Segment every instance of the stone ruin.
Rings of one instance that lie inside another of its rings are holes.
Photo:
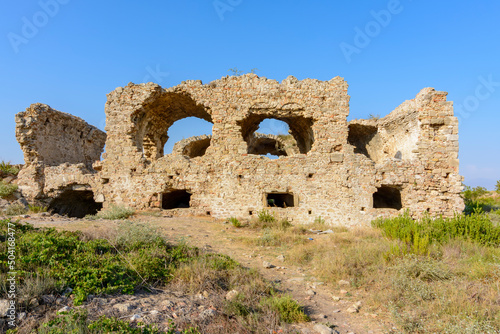
[[[364,224],[379,216],[393,216],[408,210],[413,217],[427,213],[448,216],[463,210],[462,178],[458,173],[458,120],[454,117],[452,102],[445,101],[447,93],[425,88],[412,100],[406,101],[384,118],[347,121],[349,106],[348,84],[339,76],[328,81],[309,79],[300,81],[291,76],[280,82],[248,74],[243,76],[223,78],[204,85],[199,81],[186,81],[177,86],[165,89],[154,83],[132,84],[117,88],[107,96],[105,133],[74,116],[54,110],[44,104],[33,104],[27,110],[16,115],[16,136],[24,153],[25,164],[19,175],[18,186],[27,201],[48,206],[54,212],[76,217],[94,213],[113,204],[144,210],[165,210],[176,215],[206,215],[218,218],[253,218],[261,209],[268,209],[297,222],[309,223],[321,216],[328,224],[349,225]],[[163,153],[169,129],[174,122],[192,115],[213,123],[212,134],[189,138],[176,143],[171,154]],[[269,118],[288,123],[290,135],[267,135],[256,133],[260,123]],[[268,153],[279,156],[276,160],[266,157]]]

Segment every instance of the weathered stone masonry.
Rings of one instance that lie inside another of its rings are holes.
[[[64,198],[86,193],[87,204],[108,206],[114,203],[140,209],[160,208],[173,210],[177,214],[197,214],[225,218],[231,216],[249,218],[267,206],[295,221],[312,222],[319,215],[331,224],[355,225],[368,222],[375,217],[393,215],[407,208],[414,217],[424,213],[451,215],[464,208],[460,195],[462,178],[458,173],[458,121],[453,115],[452,102],[446,102],[446,93],[425,87],[413,100],[405,102],[384,118],[347,122],[349,99],[346,82],[340,76],[326,82],[310,79],[299,81],[292,76],[280,82],[249,74],[238,77],[226,77],[204,85],[199,81],[187,81],[177,86],[166,89],[152,83],[119,87],[109,94],[106,106],[106,134],[75,117],[55,111],[44,105],[36,104],[16,116],[18,140],[25,154],[25,165],[20,176],[20,188],[29,200],[49,204],[57,211],[74,211]],[[213,123],[212,135],[189,138],[176,144],[172,154],[164,155],[163,148],[168,138],[168,129],[175,121],[191,116],[198,117]],[[280,119],[288,124],[291,136],[275,136],[254,133],[265,118]],[[280,159],[269,159],[265,153],[277,154]],[[106,151],[99,162],[105,137]],[[90,193],[97,204],[88,199]]]

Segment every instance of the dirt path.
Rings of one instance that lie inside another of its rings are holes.
[[[137,215],[131,221],[147,222],[162,231],[172,242],[184,241],[189,245],[228,255],[246,267],[256,269],[263,274],[266,279],[276,282],[281,290],[290,294],[303,305],[313,322],[297,326],[302,333],[317,333],[313,328],[316,324],[334,325],[337,332],[342,334],[353,333],[388,333],[392,326],[378,314],[366,312],[363,303],[363,297],[364,291],[358,291],[348,286],[339,287],[336,282],[323,282],[314,277],[306,270],[288,263],[277,258],[281,254],[277,248],[273,247],[251,246],[246,240],[260,236],[260,232],[246,228],[237,228],[219,221],[205,217],[161,217]],[[28,218],[22,219],[38,227],[56,227],[61,229],[86,231],[95,235],[105,234],[108,229],[117,225],[117,222],[102,220],[89,221],[80,219],[71,219],[60,217],[36,215]],[[359,312],[353,313],[348,312],[349,307],[358,302],[362,302]],[[273,268],[264,268],[263,261],[271,263]],[[340,300],[334,300],[333,296],[340,297]],[[323,237],[318,234],[315,238]]]

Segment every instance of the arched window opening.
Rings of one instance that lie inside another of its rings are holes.
[[[207,121],[196,117],[188,117],[174,122],[169,128],[167,134],[167,141],[165,142],[163,150],[164,154],[169,154],[173,152],[174,146],[184,140],[202,136],[205,137],[201,142],[195,143],[195,139],[191,141],[191,146],[187,147],[185,146],[186,151],[182,153],[192,158],[195,157],[204,155],[206,150],[210,145],[211,134],[212,132],[213,123]]]
[[[210,110],[194,101],[189,94],[183,92],[177,93],[164,91],[154,99],[149,101],[133,114],[131,115],[131,119],[134,124],[133,134],[132,138],[137,149],[137,151],[142,153],[146,159],[153,160],[160,158],[166,153],[171,153],[175,142],[193,136],[197,136],[205,134],[211,134],[213,125]]]
[[[402,208],[402,204],[401,195],[399,188],[391,186],[382,186],[376,189],[378,190],[373,194],[373,208],[389,208],[399,210]]]
[[[239,123],[242,131],[242,135],[248,146],[248,154],[252,154],[265,155],[271,158],[276,158],[280,156],[288,156],[294,154],[303,153],[305,154],[311,149],[314,139],[312,128],[312,119],[305,118],[301,116],[285,117],[269,117],[266,115],[259,115],[253,114]]]
[[[48,207],[48,211],[54,213],[71,217],[82,218],[88,215],[95,215],[102,207],[102,203],[97,203],[94,199],[94,195],[92,191],[88,190],[75,190],[69,189],[64,191],[58,196],[52,200]]]

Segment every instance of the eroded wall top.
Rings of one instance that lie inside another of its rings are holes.
[[[87,166],[91,166],[93,162],[98,161],[105,145],[106,137],[105,133],[81,119],[72,115],[55,110],[49,106],[41,103],[36,103],[16,115],[16,137],[24,153],[25,165],[40,163],[50,166],[56,166],[65,163],[75,164],[82,163]]]

